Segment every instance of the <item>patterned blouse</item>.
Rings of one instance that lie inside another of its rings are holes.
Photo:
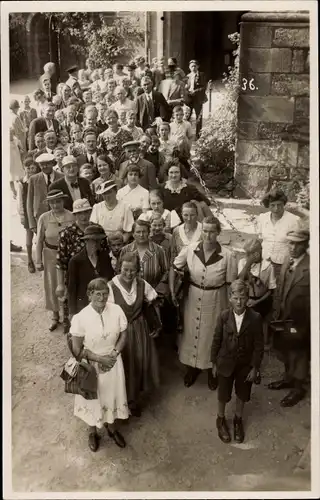
[[[119,162],[123,154],[123,149],[122,147],[125,142],[133,141],[133,135],[126,130],[119,128],[117,133],[111,132],[109,128],[98,136],[98,148],[102,150],[105,154],[109,154],[109,149],[110,145],[114,146],[112,149],[116,162]]]

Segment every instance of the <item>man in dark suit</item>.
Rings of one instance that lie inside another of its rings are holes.
[[[190,73],[187,76],[187,85],[186,83],[187,95],[186,103],[191,109],[191,114],[194,108],[196,115],[196,135],[198,139],[200,132],[202,126],[202,120],[203,104],[207,102],[206,89],[206,79],[204,73],[199,71],[199,63],[195,60],[191,60],[189,64]]]
[[[40,78],[41,87],[45,94],[45,97],[48,102],[51,102],[54,95],[55,97],[56,93],[53,90],[51,84],[51,79],[49,74],[48,73],[44,73]]]
[[[34,139],[36,134],[39,132],[44,132],[51,129],[58,135],[59,131],[59,123],[54,117],[55,107],[50,102],[45,109],[43,118],[39,117],[31,121],[28,135],[29,145],[29,150],[33,150],[35,147],[35,143]]]
[[[284,364],[285,373],[283,379],[269,383],[269,389],[276,390],[288,388],[290,392],[281,400],[280,405],[284,407],[291,407],[295,405],[305,396],[306,390],[305,386],[308,379],[310,354],[310,259],[307,251],[309,240],[309,231],[300,229],[295,231],[290,231],[287,235],[289,250],[289,254],[282,265],[279,280],[279,296],[276,305],[274,317],[280,322],[271,324],[274,331],[274,347],[278,357]]]
[[[164,97],[160,92],[153,90],[153,83],[150,77],[143,77],[141,81],[141,85],[144,91],[144,93],[136,97],[135,101],[136,107],[136,118],[137,126],[142,127],[144,131],[151,126],[157,117],[161,117],[165,121],[169,121],[171,117],[171,109]]]
[[[32,231],[36,232],[38,219],[42,214],[50,209],[49,204],[45,201],[51,185],[64,176],[61,174],[53,170],[53,168],[56,163],[54,156],[45,152],[39,155],[35,160],[41,169],[41,172],[30,177],[29,181],[27,197],[27,211],[29,226]]]
[[[86,150],[86,154],[80,154],[77,158],[77,162],[79,167],[86,163],[90,163],[96,170],[97,164],[97,136],[93,128],[84,131],[83,140]]]
[[[242,421],[242,416],[245,403],[250,400],[251,388],[253,382],[257,380],[264,352],[263,323],[261,315],[247,306],[249,295],[248,287],[244,281],[238,279],[231,283],[229,293],[230,308],[222,312],[218,319],[213,339],[211,355],[213,377],[218,376],[218,414],[216,422],[219,438],[226,443],[230,442],[231,438],[225,418],[225,406],[231,399],[233,386],[235,383],[236,403],[236,408],[234,420],[234,439],[240,444],[244,439],[244,431]]]
[[[119,169],[116,173],[116,182],[120,188],[124,185],[126,179],[128,166],[134,164],[139,166],[141,174],[139,181],[139,184],[143,187],[148,190],[156,189],[158,185],[156,178],[156,169],[154,165],[150,162],[140,157],[139,152],[140,142],[136,141],[131,141],[124,144],[123,148],[126,154],[127,160],[126,160],[120,164]]]
[[[78,199],[87,199],[92,207],[94,203],[94,199],[89,182],[86,179],[78,177],[79,169],[76,158],[70,155],[63,157],[62,164],[64,177],[59,179],[51,185],[49,191],[52,189],[58,189],[68,196],[65,201],[64,205],[67,210],[72,211],[73,209],[73,202]]]

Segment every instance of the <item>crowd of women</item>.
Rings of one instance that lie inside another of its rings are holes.
[[[21,222],[25,228],[29,272],[43,271],[46,309],[53,313],[49,331],[55,331],[62,321],[73,355],[91,362],[98,372],[98,398],[90,401],[77,394],[74,413],[89,425],[89,449],[96,451],[99,445],[98,428],[107,427],[109,435],[119,447],[125,447],[125,441],[117,426],[117,420],[141,415],[144,397],[158,386],[160,378],[157,350],[158,337],[170,334],[172,350],[178,350],[179,359],[187,368],[184,380],[185,387],[193,385],[201,371],[207,371],[208,389],[214,390],[221,386],[220,407],[228,401],[226,379],[215,367],[218,351],[228,349],[228,344],[212,347],[215,332],[222,328],[221,315],[231,304],[236,318],[243,318],[244,310],[237,306],[236,300],[259,315],[251,317],[253,322],[260,318],[265,344],[269,344],[269,325],[271,318],[294,321],[294,329],[300,331],[299,314],[292,318],[293,307],[285,314],[289,291],[295,283],[293,278],[299,270],[299,308],[308,294],[306,282],[301,292],[302,278],[301,263],[308,269],[305,260],[309,237],[308,232],[299,228],[299,218],[285,210],[286,196],[280,189],[268,193],[262,202],[269,211],[259,217],[259,234],[244,245],[242,259],[218,242],[222,224],[210,211],[210,201],[196,186],[190,173],[190,150],[193,133],[182,98],[162,103],[172,107],[166,122],[157,111],[158,87],[166,76],[176,82],[183,78],[176,62],[167,74],[156,67],[151,71],[141,57],[123,71],[122,67],[92,69],[90,60],[86,70],[69,67],[69,80],[55,89],[52,85],[54,74],[52,63],[47,64],[40,80],[42,87],[33,93],[39,109],[31,108],[28,96],[24,99],[24,110],[19,114],[19,102],[11,101],[12,125],[10,129],[12,192],[17,197]],[[308,346],[304,340],[285,363],[285,378],[270,389],[292,388],[282,402],[283,406],[292,406],[304,397]],[[256,377],[262,358],[259,350],[254,376],[248,369],[243,380],[243,367],[234,376],[239,403],[235,423],[236,440],[243,440],[241,404],[248,401],[248,386]],[[224,414],[218,414],[217,423],[219,438],[229,441]],[[139,122],[137,108],[142,95],[145,101],[149,121]],[[255,339],[232,348],[250,354]],[[290,275],[291,283],[286,282],[289,253],[296,266]],[[34,234],[36,238],[35,263],[31,252]],[[274,303],[281,303],[282,310],[275,315]],[[306,356],[301,367],[301,351]],[[297,304],[297,293],[292,303]]]

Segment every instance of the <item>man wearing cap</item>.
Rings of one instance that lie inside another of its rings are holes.
[[[115,275],[112,267],[108,249],[101,249],[102,241],[105,241],[106,236],[102,227],[96,224],[90,224],[84,231],[82,238],[85,243],[85,247],[78,253],[71,258],[68,267],[68,298],[70,317],[79,312],[88,304],[87,287],[90,281],[98,277],[101,277],[110,280]]]
[[[139,184],[144,188],[150,191],[150,190],[155,189],[158,185],[156,177],[156,169],[154,165],[150,162],[142,158],[139,153],[140,145],[140,141],[129,141],[123,145],[123,150],[124,148],[126,154],[127,160],[120,164],[119,169],[116,173],[117,183],[120,188],[125,184],[125,180],[127,173],[128,166],[134,164],[139,166],[141,172],[141,176],[139,180]]]
[[[49,210],[48,203],[45,201],[50,187],[54,182],[63,177],[63,175],[53,170],[53,168],[56,163],[54,156],[47,153],[41,153],[35,160],[41,169],[41,172],[30,177],[29,181],[27,199],[27,211],[29,226],[32,231],[36,232],[38,219],[45,212]]]
[[[152,125],[157,117],[161,117],[165,121],[169,121],[171,117],[171,109],[163,95],[160,92],[153,90],[153,83],[150,77],[142,77],[141,83],[144,93],[136,97],[135,101],[136,107],[136,116],[137,126],[140,126],[144,131]]]
[[[28,136],[29,144],[29,150],[33,150],[35,148],[35,144],[34,140],[35,136],[38,132],[45,132],[48,130],[53,130],[58,136],[59,130],[59,122],[54,118],[54,114],[55,110],[53,103],[48,103],[44,109],[44,117],[39,117],[33,120],[30,124]]]
[[[204,73],[199,71],[199,63],[195,60],[191,60],[189,64],[190,73],[187,76],[187,81],[186,85],[187,93],[187,100],[186,104],[191,108],[191,114],[194,108],[196,115],[196,134],[198,139],[202,125],[202,119],[203,103],[207,102],[206,91],[206,79]]]
[[[272,328],[279,330],[274,332],[274,348],[279,358],[284,364],[285,373],[282,379],[270,383],[268,387],[272,390],[290,389],[289,393],[281,400],[280,405],[284,407],[291,407],[297,404],[306,395],[306,384],[309,372],[310,350],[310,330],[311,326],[310,315],[310,258],[307,252],[309,241],[309,231],[300,229],[288,232],[287,236],[289,253],[281,267],[279,283],[279,299],[276,304],[275,317],[279,322],[287,322],[286,327],[276,328],[280,323],[273,323]]]
[[[79,168],[76,158],[71,155],[66,155],[62,161],[62,168],[64,176],[52,184],[49,190],[54,189],[58,189],[67,195],[65,203],[65,208],[70,211],[72,211],[73,202],[79,199],[87,198],[91,206],[94,204],[94,198],[88,180],[78,176]]]
[[[168,68],[165,75],[166,76],[165,80],[162,80],[159,85],[159,90],[163,95],[171,108],[177,105],[183,105],[186,98],[186,94],[185,85],[181,79],[180,74],[178,71],[176,60],[172,58],[168,58]]]
[[[78,81],[77,74],[78,76],[78,67],[75,65],[73,65],[66,70],[69,76],[69,77],[66,82],[66,85],[72,90],[73,90],[75,85],[80,85]]]

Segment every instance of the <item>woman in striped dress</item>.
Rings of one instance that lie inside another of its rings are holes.
[[[119,265],[121,273],[114,277],[109,284],[110,292],[108,300],[120,306],[125,314],[128,322],[127,337],[127,341],[122,352],[126,381],[126,385],[128,404],[132,415],[139,417],[141,414],[141,397],[143,393],[149,392],[159,385],[159,376],[157,352],[153,338],[157,336],[158,330],[150,331],[144,312],[145,310],[145,304],[154,302],[157,297],[156,291],[144,280],[137,276],[140,267],[138,255],[130,252],[122,254]]]

